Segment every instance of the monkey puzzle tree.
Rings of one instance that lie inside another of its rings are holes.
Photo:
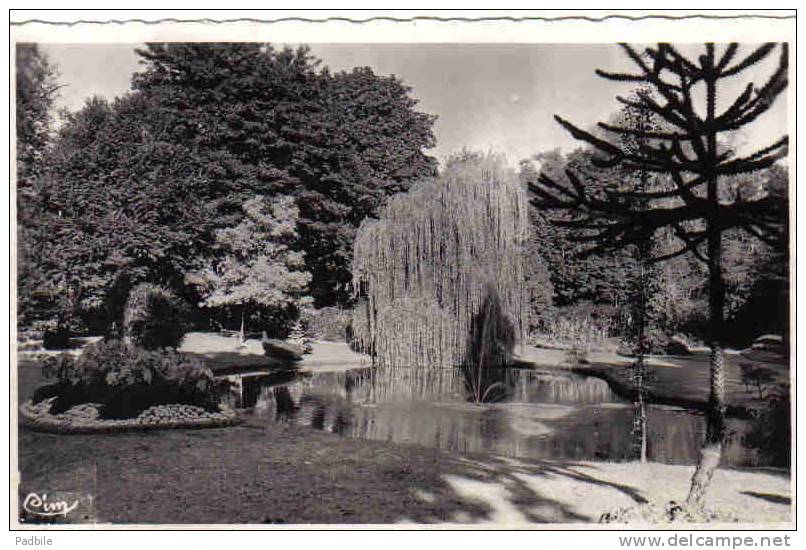
[[[632,320],[630,324],[629,336],[632,341],[635,357],[632,370],[632,380],[634,388],[634,410],[633,431],[636,454],[641,462],[646,462],[648,443],[647,437],[646,382],[650,375],[645,355],[649,352],[648,326],[654,317],[648,307],[650,287],[657,287],[658,273],[653,273],[649,261],[654,254],[650,235],[644,235],[635,244],[635,268],[637,272],[631,282],[631,296],[628,302]],[[658,131],[662,126],[656,113],[627,104],[620,112],[615,122],[622,128],[635,130],[620,136],[619,144],[625,151],[639,153],[647,140],[644,136],[647,132]],[[646,200],[643,195],[651,184],[651,178],[663,177],[658,174],[653,174],[646,170],[630,170],[621,186],[624,191],[637,191],[634,208],[647,208]],[[641,98],[641,93],[651,93],[651,89],[645,86],[628,98],[633,101]]]
[[[728,133],[745,128],[767,112],[788,84],[788,44],[765,43],[737,61],[740,47],[733,42],[718,51],[714,44],[707,44],[695,61],[671,45],[662,43],[644,50],[643,55],[627,44],[621,46],[638,69],[637,74],[611,73],[599,70],[596,74],[611,81],[638,83],[649,87],[651,91],[640,90],[636,99],[617,97],[623,105],[658,116],[665,122],[662,129],[643,129],[616,124],[598,123],[606,137],[598,137],[555,115],[555,119],[575,138],[588,144],[601,153],[595,164],[600,170],[620,165],[630,170],[670,175],[645,187],[628,190],[595,186],[596,172],[583,174],[567,171],[569,184],[560,184],[544,173],[530,186],[535,195],[532,203],[541,208],[575,213],[573,218],[560,222],[579,231],[578,238],[591,244],[590,251],[613,250],[645,241],[661,231],[670,231],[680,241],[680,248],[650,258],[653,263],[689,253],[707,265],[709,298],[710,394],[705,437],[687,500],[687,506],[700,509],[708,486],[721,458],[725,433],[725,378],[722,346],[725,303],[725,284],[723,274],[723,232],[736,228],[780,249],[786,248],[788,229],[787,199],[773,194],[735,195],[727,198],[720,185],[731,175],[758,173],[788,155],[788,136],[745,156],[738,156],[718,145]],[[743,73],[778,50],[779,56],[777,67],[760,88],[751,83],[718,113],[718,88],[727,79]],[[626,147],[618,137],[628,135],[640,138],[637,148]]]

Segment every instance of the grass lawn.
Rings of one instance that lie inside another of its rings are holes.
[[[516,460],[486,455],[458,455],[430,448],[345,438],[329,433],[271,423],[261,423],[249,418],[242,426],[222,429],[178,430],[96,435],[54,435],[19,429],[19,454],[20,494],[72,491],[93,497],[90,521],[105,523],[197,524],[202,523],[394,523],[491,522],[510,525],[533,523],[595,523],[603,512],[645,501],[684,500],[693,467],[656,464],[562,462]],[[718,470],[708,504],[742,522],[783,524],[790,521],[790,479],[785,472]],[[40,365],[32,360],[19,362],[19,399],[27,399],[41,379]]]
[[[571,522],[596,522],[602,512],[648,500],[684,499],[692,467],[653,464],[579,463],[510,460],[488,456],[457,456],[427,448],[348,439],[332,434],[276,425],[246,424],[232,429],[182,430],[134,434],[66,436],[20,432],[22,492],[74,491],[92,496],[96,522],[105,523],[311,523],[491,522],[509,524]],[[719,471],[716,475],[709,505],[744,522],[789,522],[790,479],[782,473]]]

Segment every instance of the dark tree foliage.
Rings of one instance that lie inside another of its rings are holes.
[[[36,244],[43,229],[37,217],[38,211],[36,186],[44,168],[44,159],[51,141],[52,110],[59,86],[56,82],[56,71],[36,44],[16,44],[15,75],[15,110],[17,162],[16,184],[17,194],[17,273],[20,284],[18,290],[18,314],[24,319],[30,317],[35,307],[33,296],[35,289],[32,279],[31,262],[37,258],[38,252]]]
[[[365,67],[330,75],[326,70],[321,76],[324,82],[321,104],[322,129],[326,145],[305,158],[304,170],[293,173],[305,173],[312,167],[316,167],[313,178],[303,178],[305,190],[298,197],[302,218],[300,227],[309,269],[313,276],[311,291],[318,305],[345,304],[350,300],[350,263],[352,259],[352,247],[358,226],[364,218],[376,215],[388,196],[408,190],[415,181],[436,175],[436,161],[422,152],[436,143],[431,129],[436,117],[415,111],[416,101],[410,95],[411,89],[396,78],[375,75],[370,68]]]
[[[784,198],[771,193],[746,197],[739,192],[729,201],[724,201],[720,188],[731,175],[759,173],[787,156],[787,136],[740,158],[717,147],[719,136],[748,126],[769,109],[788,84],[788,44],[764,44],[738,59],[739,45],[730,43],[718,53],[714,44],[706,44],[696,61],[683,56],[673,45],[662,43],[644,50],[643,55],[628,45],[622,47],[638,69],[637,74],[618,74],[596,71],[600,76],[614,81],[635,82],[650,86],[654,94],[642,91],[636,99],[618,98],[622,104],[660,116],[671,128],[647,131],[625,126],[600,123],[600,127],[612,136],[635,135],[646,141],[636,151],[622,146],[616,139],[601,138],[559,117],[554,118],[575,137],[600,151],[595,164],[604,170],[619,165],[634,170],[669,175],[672,184],[632,191],[602,188],[589,184],[597,175],[566,170],[570,185],[565,185],[544,174],[533,187],[534,202],[542,208],[576,213],[574,219],[559,222],[579,231],[581,238],[591,243],[593,250],[619,249],[645,240],[661,230],[670,230],[681,242],[679,249],[653,258],[655,262],[690,253],[708,266],[709,284],[710,403],[705,441],[689,494],[688,505],[701,508],[707,487],[720,460],[725,436],[725,393],[722,342],[724,336],[725,296],[723,233],[737,228],[782,251],[787,250],[788,210]],[[717,110],[717,89],[724,79],[736,76],[778,50],[778,67],[763,85],[756,87],[752,82],[718,114]],[[699,112],[694,100],[696,89],[704,91],[704,105]]]
[[[776,247],[762,242],[738,228],[725,232],[725,276],[727,289],[725,341],[745,345],[763,333],[782,334],[788,343],[790,306],[788,247]],[[786,203],[788,195],[788,171],[778,164],[756,175],[741,177],[736,187],[737,192],[748,196],[752,193],[770,195]]]
[[[630,250],[609,251],[598,254],[584,254],[587,246],[575,239],[575,231],[566,227],[552,223],[558,217],[571,220],[570,214],[563,213],[556,215],[533,204],[530,212],[538,253],[546,262],[554,292],[554,304],[561,308],[587,302],[592,303],[599,311],[613,315],[626,303],[630,289],[630,277],[635,263]],[[578,149],[564,156],[557,150],[535,156],[535,160],[540,162],[540,171],[556,180],[570,184],[564,170],[591,170],[592,151]],[[536,182],[539,174],[529,162],[521,166],[520,178],[526,185]],[[597,183],[607,184],[603,179],[596,179]]]
[[[433,117],[416,112],[410,90],[394,78],[378,77],[367,69],[333,75],[320,69],[305,48],[277,50],[260,44],[154,44],[141,51],[145,68],[132,78],[135,91],[111,104],[95,98],[66,120],[47,156],[47,168],[37,180],[34,196],[39,233],[30,240],[36,248],[28,302],[37,305],[27,321],[60,319],[58,324],[87,325],[93,331],[105,331],[119,323],[128,291],[143,280],[168,287],[192,304],[202,299],[185,280],[186,275],[203,267],[214,247],[216,229],[237,226],[243,219],[242,204],[258,195],[269,197],[293,196],[300,210],[300,238],[292,245],[305,252],[308,269],[315,277],[312,290],[321,301],[346,299],[351,246],[357,224],[376,210],[388,195],[408,187],[419,175],[433,173],[435,162],[422,151],[433,144]]]
[[[791,418],[793,411],[790,398],[790,389],[788,385],[774,386],[766,397],[766,407],[757,411],[751,421],[751,429],[743,439],[743,445],[750,449],[758,450],[760,455],[764,457],[771,467],[791,468],[792,450]]]
[[[550,264],[544,259],[542,249],[542,240],[532,229],[525,245],[524,262],[524,283],[526,288],[527,310],[527,333],[531,334],[535,332],[545,332],[549,321],[555,317],[556,311],[554,300],[555,293],[551,278]]]
[[[134,76],[134,88],[158,104],[165,132],[171,132],[171,142],[191,143],[200,150],[224,150],[236,161],[236,168],[247,173],[249,182],[262,194],[285,192],[294,196],[300,209],[300,248],[306,251],[306,263],[313,276],[311,290],[319,305],[348,299],[351,247],[356,228],[362,219],[375,211],[386,196],[408,188],[415,179],[433,174],[436,163],[422,151],[433,145],[433,117],[416,112],[410,90],[394,78],[377,77],[368,68],[334,75],[320,69],[307,48],[277,50],[264,44],[151,44],[139,52],[147,64],[144,71]]]
[[[30,178],[36,175],[41,166],[41,160],[49,141],[52,117],[52,108],[59,86],[56,82],[56,71],[36,44],[21,43],[16,45],[16,126],[18,183],[26,184]],[[22,191],[23,187],[17,187]]]
[[[133,95],[109,104],[103,100],[93,99],[65,122],[48,157],[48,167],[38,185],[39,220],[43,230],[38,237],[35,276],[37,301],[42,304],[35,319],[45,320],[55,313],[64,317],[65,299],[69,297],[69,317],[78,317],[92,331],[106,331],[114,322],[118,325],[128,290],[135,284],[146,280],[182,291],[185,273],[200,262],[200,253],[210,244],[213,229],[234,220],[227,213],[227,204],[233,201],[237,210],[237,195],[210,174],[233,163],[226,155],[216,152],[205,154],[184,145],[163,140],[152,131],[160,115],[146,97]],[[232,177],[233,186],[242,181],[236,176]]]

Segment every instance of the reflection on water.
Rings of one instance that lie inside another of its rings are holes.
[[[614,394],[604,380],[562,372],[550,372],[513,368],[486,370],[481,380],[461,370],[411,369],[377,370],[369,367],[349,371],[298,375],[275,375],[261,374],[228,376],[232,384],[230,404],[268,421],[286,422],[333,432],[352,437],[423,445],[463,452],[489,452],[513,457],[620,461],[636,459],[632,433],[633,405]],[[677,407],[648,406],[648,458],[653,461],[689,464],[696,463],[699,442],[704,432],[704,419],[700,414]],[[744,466],[764,464],[763,457],[741,445],[740,436],[746,429],[745,422],[732,420],[729,426],[732,435],[723,460],[727,465]],[[478,395],[485,395],[485,404],[475,402]]]

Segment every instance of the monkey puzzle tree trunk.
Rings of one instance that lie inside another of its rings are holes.
[[[647,422],[645,392],[644,382],[645,364],[645,360],[643,356],[638,356],[633,366],[634,372],[633,376],[636,396],[634,400],[633,433],[633,438],[634,454],[642,463],[647,461]]]
[[[240,343],[243,344],[245,337],[245,310],[246,306],[245,303],[242,303],[241,306],[240,332],[239,333]]]
[[[715,229],[709,239],[709,278],[710,330],[710,392],[706,431],[697,468],[693,477],[687,503],[691,507],[702,508],[706,491],[721,459],[724,442],[726,409],[725,398],[724,356],[720,339],[723,324],[725,291],[721,266],[721,232]]]
[[[722,455],[725,431],[725,398],[724,357],[721,342],[724,318],[725,287],[722,275],[722,229],[717,218],[718,214],[719,200],[717,178],[715,174],[717,152],[716,134],[713,128],[716,100],[715,75],[706,70],[706,89],[707,113],[706,124],[709,129],[707,136],[707,158],[710,174],[707,180],[707,196],[713,210],[707,219],[709,290],[709,336],[710,356],[709,367],[710,389],[705,438],[702,445],[700,456],[687,499],[687,506],[695,508],[702,508],[706,491],[719,464]],[[707,48],[706,68],[713,67],[713,45]]]

